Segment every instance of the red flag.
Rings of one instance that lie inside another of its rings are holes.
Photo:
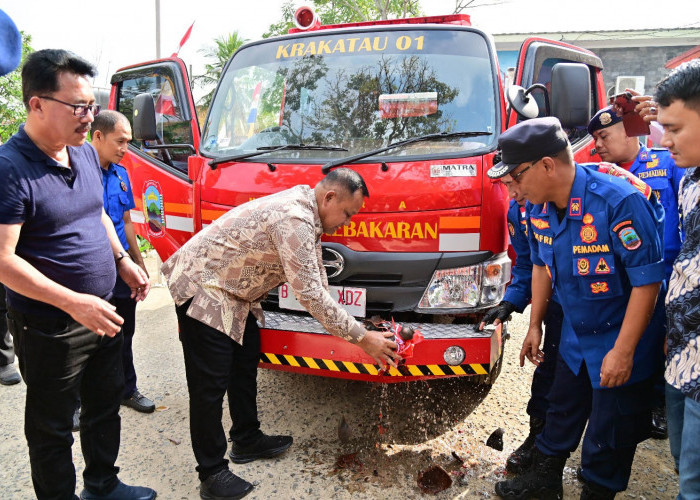
[[[177,51],[170,57],[177,57],[179,51],[184,45],[188,40],[191,34],[193,28],[194,22],[193,22],[186,32],[182,38],[180,42]]]

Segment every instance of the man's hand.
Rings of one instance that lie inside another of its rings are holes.
[[[388,364],[395,368],[397,367],[395,361],[401,358],[395,351],[398,346],[393,340],[394,334],[390,332],[383,332],[367,330],[362,340],[357,345],[359,346],[381,366]]]
[[[523,368],[525,357],[537,366],[544,360],[544,352],[539,349],[542,338],[542,330],[540,326],[530,326],[523,342],[520,354],[520,366]]]
[[[115,312],[116,307],[104,300],[96,296],[88,294],[76,294],[77,298],[70,306],[65,309],[73,319],[98,335],[103,336],[114,337],[120,330],[124,320]]]
[[[602,362],[600,376],[600,383],[601,387],[617,387],[627,382],[630,378],[633,366],[634,352],[629,353],[625,353],[614,347],[606,355]]]
[[[658,104],[654,101],[652,96],[646,95],[641,95],[633,89],[626,89],[626,91],[633,95],[632,100],[636,102],[635,112],[641,115],[646,122],[656,121],[658,113]]]
[[[117,268],[120,276],[131,289],[131,297],[137,301],[141,301],[145,299],[150,289],[150,285],[148,276],[143,269],[136,264],[129,258],[125,257],[118,261]]]
[[[479,331],[484,329],[485,325],[493,323],[495,325],[505,322],[516,309],[515,305],[507,301],[502,301],[500,304],[490,309],[484,316],[479,326]]]

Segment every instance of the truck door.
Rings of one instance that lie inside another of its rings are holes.
[[[168,257],[191,237],[195,231],[196,198],[194,176],[187,173],[198,169],[188,169],[188,163],[196,163],[196,158],[191,156],[199,148],[200,129],[184,63],[178,57],[122,68],[112,78],[112,93],[109,108],[118,110],[128,118],[133,127],[134,99],[138,94],[149,93],[153,97],[156,114],[156,124],[161,144],[187,145],[192,147],[160,149],[148,148],[154,144],[133,140],[122,162],[129,172],[136,209],[131,211],[131,217],[139,234],[151,242],[163,260]]]
[[[603,66],[602,61],[590,51],[564,43],[537,38],[530,38],[525,40],[520,48],[516,70],[515,83],[525,88],[537,83],[542,84],[551,92],[551,81],[552,69],[556,63],[582,63],[588,66],[590,77],[589,84],[591,88],[590,117],[606,104],[605,99],[604,86],[601,73]],[[595,151],[592,140],[585,128],[567,130],[576,161],[583,162],[592,161]],[[532,94],[538,103],[541,117],[545,115],[544,95],[543,91],[535,90]],[[508,127],[518,122],[518,117],[512,110],[507,118]]]

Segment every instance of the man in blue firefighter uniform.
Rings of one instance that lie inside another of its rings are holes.
[[[680,181],[684,174],[684,170],[676,166],[668,150],[661,148],[648,148],[640,143],[638,137],[627,137],[621,116],[616,113],[611,105],[600,110],[591,120],[588,126],[588,131],[594,138],[597,152],[603,161],[616,164],[632,173],[650,186],[663,206],[665,212],[664,255],[667,283],[670,278],[673,264],[680,251],[682,237],[679,222],[678,196]],[[667,438],[667,428],[665,414],[663,368],[663,353],[659,352],[659,372],[655,386],[655,405],[652,415],[652,437],[662,439]]]
[[[537,367],[533,375],[531,386],[531,394],[526,410],[530,418],[528,435],[522,444],[509,455],[506,461],[506,469],[512,473],[522,473],[531,465],[536,436],[541,432],[544,427],[548,405],[547,395],[553,383],[560,338],[562,321],[562,309],[554,297],[549,304],[544,321],[545,329],[541,354],[537,358]],[[532,262],[530,258],[530,245],[528,239],[528,226],[525,197],[519,192],[518,182],[504,182],[511,198],[507,216],[507,224],[511,242],[517,258],[512,269],[512,280],[500,304],[488,311],[481,322],[480,329],[490,323],[497,324],[505,322],[513,312],[522,313],[530,302],[531,290]],[[524,366],[524,356],[521,356],[521,367]]]
[[[542,323],[554,288],[564,313],[560,347],[544,430],[537,436],[532,467],[522,476],[496,484],[496,493],[503,498],[562,497],[562,470],[567,458],[577,447],[585,429],[581,453],[582,475],[585,481],[581,499],[614,498],[615,493],[626,489],[637,443],[649,437],[652,401],[649,397],[658,351],[662,349],[663,331],[656,323],[664,318],[653,311],[665,273],[663,257],[663,214],[628,182],[575,164],[567,136],[556,118],[548,117],[525,121],[506,131],[499,140],[503,162],[488,171],[490,177],[518,183],[521,193],[529,200],[531,258],[533,263],[531,320],[525,343],[534,347],[524,355],[532,361],[537,355],[542,333]]]

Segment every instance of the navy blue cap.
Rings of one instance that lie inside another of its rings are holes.
[[[545,117],[526,120],[516,125],[507,130],[499,137],[498,144],[501,156],[501,162],[488,170],[487,175],[493,179],[501,178],[523,163],[538,160],[546,156],[551,156],[565,149],[569,144],[567,135],[562,128],[559,120],[555,117]]]
[[[622,117],[616,113],[612,106],[607,106],[596,113],[589,123],[587,128],[589,133],[591,135],[596,131],[613,125],[622,121]]]
[[[22,41],[20,33],[12,20],[4,11],[0,10],[0,76],[4,75],[13,71],[20,64],[22,49]]]

